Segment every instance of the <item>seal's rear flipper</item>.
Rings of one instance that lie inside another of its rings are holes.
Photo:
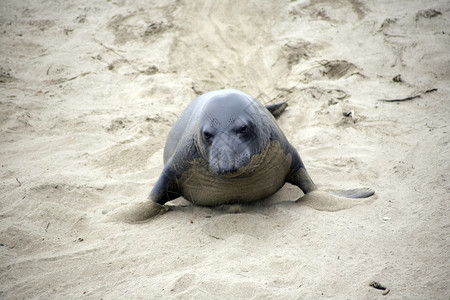
[[[277,118],[286,108],[289,105],[285,102],[279,102],[281,103],[271,104],[265,106],[273,116]]]
[[[375,193],[375,191],[369,188],[356,188],[358,189],[344,190],[334,190],[330,191],[332,195],[348,198],[367,198],[371,196]]]

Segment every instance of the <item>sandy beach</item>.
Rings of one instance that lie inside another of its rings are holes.
[[[169,0],[27,1],[3,0],[0,5],[0,299],[450,299],[450,6],[446,0],[415,1],[333,0],[263,1],[211,0],[199,1]],[[376,195],[334,212],[307,201],[294,202],[304,194],[295,186],[287,184],[270,199],[232,211],[196,206],[180,198],[169,203],[176,208],[145,222],[129,223],[107,218],[111,212],[126,205],[146,199],[163,168],[163,149],[169,130],[188,103],[203,92],[232,87],[247,92],[265,104],[285,101],[290,105],[277,121],[291,143],[298,151],[315,183],[324,191],[368,186],[376,191]],[[374,281],[384,285],[385,291],[369,285]]]

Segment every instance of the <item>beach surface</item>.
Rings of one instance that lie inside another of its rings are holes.
[[[30,1],[2,0],[0,6],[0,299],[430,299],[450,299],[450,4],[444,0],[413,0],[391,1],[349,0],[249,1],[227,0],[184,1],[174,0]],[[245,91],[266,104],[285,101],[290,105],[277,121],[291,143],[297,149],[315,183],[324,191],[370,186],[377,194],[336,212],[307,201],[294,202],[304,194],[296,187],[289,184],[268,200],[232,210],[194,206],[181,198],[169,203],[176,208],[145,222],[129,223],[107,218],[112,211],[146,199],[163,168],[163,149],[168,132],[187,104],[201,93],[222,88],[234,88]],[[387,288],[383,291],[370,285],[374,280]]]

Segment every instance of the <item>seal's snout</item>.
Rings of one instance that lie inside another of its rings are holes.
[[[233,151],[221,149],[214,153],[210,159],[210,170],[214,173],[221,175],[229,174],[237,172],[239,169],[236,158],[238,155]]]

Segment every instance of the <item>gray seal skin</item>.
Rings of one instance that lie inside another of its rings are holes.
[[[168,136],[164,151],[164,168],[148,198],[154,203],[162,205],[171,200],[182,196],[192,203],[205,206],[213,206],[225,204],[244,203],[264,199],[274,194],[287,182],[297,186],[306,194],[316,190],[316,186],[311,179],[297,151],[289,142],[277,124],[273,115],[279,115],[288,104],[282,103],[264,106],[251,96],[239,90],[227,89],[205,93],[190,103],[172,128]],[[375,194],[373,190],[365,188],[338,192],[337,196],[353,198],[364,198]]]

